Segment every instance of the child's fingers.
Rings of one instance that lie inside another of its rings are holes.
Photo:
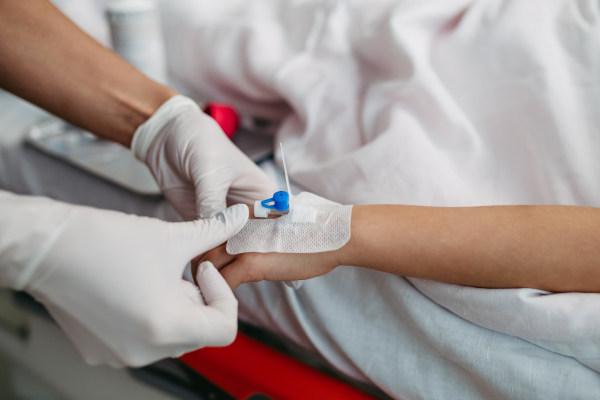
[[[238,287],[240,284],[248,282],[258,282],[264,279],[264,274],[262,266],[260,262],[264,255],[259,253],[245,253],[236,258],[236,259],[225,267],[220,271],[232,290]]]
[[[207,253],[201,258],[200,262],[210,261],[214,265],[217,270],[220,270],[232,262],[236,259],[237,255],[230,255],[226,250],[226,245],[222,245],[214,249]]]
[[[221,274],[231,289],[231,290],[235,290],[240,284],[245,283],[242,277],[240,265],[239,261],[236,260],[220,271]]]
[[[191,261],[191,270],[194,281],[197,285],[196,275],[200,264],[205,261],[209,261],[213,263],[213,264],[217,270],[221,269],[231,262],[232,262],[236,255],[229,255],[226,251],[226,244],[218,247],[202,254],[198,256]]]

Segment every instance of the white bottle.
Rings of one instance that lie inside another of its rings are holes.
[[[114,51],[131,64],[149,77],[161,83],[166,83],[166,65],[164,43],[157,3],[153,0],[112,0],[107,7],[107,17],[109,22],[113,47]]]

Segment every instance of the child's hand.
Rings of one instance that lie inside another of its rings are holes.
[[[202,261],[211,261],[219,271],[233,290],[242,283],[251,282],[257,282],[262,280],[277,281],[300,280],[308,279],[328,273],[339,265],[335,251],[318,253],[295,254],[273,253],[248,253],[233,255],[227,254],[226,245],[222,245],[195,259],[192,264],[196,268]]]
[[[198,257],[192,261],[192,276],[196,276],[197,266],[204,261],[211,261],[219,271],[233,290],[242,283],[251,282],[257,282],[262,280],[277,281],[286,281],[310,279],[327,273],[343,263],[338,262],[343,255],[341,252],[343,248],[335,251],[316,253],[246,253],[234,255],[227,254],[226,243]],[[249,205],[250,213],[250,219],[254,219],[253,207]],[[277,215],[268,215],[269,219],[279,218]]]

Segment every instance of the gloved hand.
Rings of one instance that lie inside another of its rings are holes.
[[[234,341],[237,329],[237,302],[227,284],[211,263],[203,263],[196,276],[201,292],[192,284],[181,279],[183,268],[192,258],[224,242],[242,228],[248,218],[248,207],[242,204],[231,207],[214,218],[192,222],[168,223],[156,219],[85,207],[73,206],[47,199],[13,195],[0,191],[0,285],[27,291],[44,304],[86,361],[91,364],[107,364],[111,366],[141,366],[166,357],[175,356],[205,346],[224,346]]]
[[[232,204],[241,203],[252,204],[257,200],[269,198],[273,193],[270,182],[266,174],[247,157],[229,140],[215,121],[209,116],[203,113],[191,99],[178,95],[168,100],[155,112],[153,116],[138,128],[133,138],[131,148],[136,157],[148,165],[163,193],[185,220],[193,220],[199,218],[206,218],[225,208],[227,203]]]

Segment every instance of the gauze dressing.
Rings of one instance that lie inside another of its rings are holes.
[[[239,233],[228,240],[226,249],[229,254],[236,254],[250,252],[266,253],[270,252],[287,253],[313,253],[337,250],[346,244],[350,238],[352,205],[345,206],[322,198],[309,192],[303,192],[290,199],[290,208],[288,214],[276,219],[259,220],[259,219],[249,220]]]

